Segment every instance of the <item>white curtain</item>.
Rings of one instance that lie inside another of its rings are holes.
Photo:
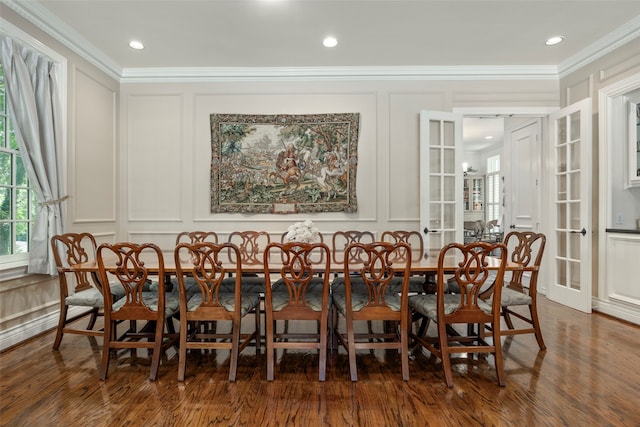
[[[61,141],[60,122],[61,114],[55,63],[38,53],[17,44],[12,38],[4,36],[1,41],[2,55],[1,59],[4,72],[6,96],[10,116],[13,121],[17,141],[30,184],[35,193],[38,204],[29,250],[28,273],[57,274],[49,243],[51,236],[62,232],[62,221],[60,205],[66,197],[62,197],[59,190],[57,150]]]

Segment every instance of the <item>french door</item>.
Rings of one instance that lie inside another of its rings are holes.
[[[461,161],[462,149],[462,115],[455,113],[428,111],[422,111],[420,117],[420,227],[423,233],[425,244],[425,249],[429,251],[438,251],[445,245],[452,242],[463,242],[463,213],[461,196],[463,174]]]
[[[592,288],[592,174],[591,155],[592,149],[591,126],[591,99],[588,98],[549,115],[551,152],[548,154],[554,171],[550,175],[552,182],[551,219],[552,225],[550,238],[547,247],[551,256],[547,257],[551,270],[548,294],[550,299],[581,311],[591,312]]]
[[[509,197],[506,201],[505,212],[505,221],[504,225],[505,233],[511,231],[539,231],[540,204],[539,191],[541,167],[540,140],[541,118],[535,118],[515,129],[509,131],[509,143],[505,145],[505,175],[509,177],[507,184],[509,188]]]

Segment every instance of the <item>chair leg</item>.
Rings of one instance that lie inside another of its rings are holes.
[[[185,318],[180,323],[180,339],[179,352],[178,375],[178,381],[183,382],[185,379],[186,366],[187,346],[187,341],[188,339],[187,334],[187,330],[188,322]]]
[[[445,324],[438,323],[438,337],[440,348],[440,355],[442,362],[443,370],[445,377],[445,381],[448,387],[451,388],[454,386],[453,381],[452,369],[450,355],[448,347],[447,328]]]
[[[102,357],[102,361],[99,378],[103,381],[107,379],[111,351],[110,348],[110,344],[115,334],[115,322],[111,321],[109,322],[105,322],[104,328],[103,351]]]
[[[163,322],[156,322],[155,328],[154,345],[152,350],[152,354],[151,369],[149,378],[151,381],[155,381],[157,377],[161,356],[163,352],[163,344],[164,326]]]
[[[68,307],[68,306],[62,303],[60,310],[59,320],[55,339],[53,345],[53,350],[57,350],[59,348],[63,335],[63,330],[65,325]]]
[[[327,341],[328,339],[326,331],[327,331],[327,320],[326,318],[320,321],[319,342],[319,381],[325,381],[326,376],[327,354]]]
[[[91,316],[89,320],[89,322],[87,326],[87,330],[91,330],[94,328],[99,312],[99,310],[96,306],[91,312]]]
[[[505,376],[504,369],[504,362],[502,352],[502,346],[500,334],[499,330],[499,326],[493,325],[492,333],[493,337],[493,344],[495,348],[494,355],[496,372],[498,384],[502,387],[506,386]]]
[[[274,363],[275,365],[274,356],[274,342],[273,344],[274,336],[274,325],[275,321],[271,321],[267,320],[266,325],[266,332],[265,336],[267,357],[267,381],[273,381],[274,377]]]
[[[347,321],[348,350],[349,362],[349,367],[350,371],[351,381],[357,382],[357,371],[356,360],[355,341],[355,337],[353,321]]]
[[[411,326],[411,314],[409,313],[407,321],[407,325],[403,325],[400,321],[400,338],[401,342],[402,376],[404,381],[409,381],[409,375],[408,344],[408,330]]]
[[[510,313],[508,307],[502,307],[502,314],[506,324],[509,329],[514,329],[514,327],[513,323],[511,319]]]
[[[255,339],[256,355],[260,355],[261,353],[261,335],[260,312],[260,304],[258,304],[255,308],[255,328],[256,334]]]
[[[232,320],[232,344],[230,357],[229,378],[229,382],[235,382],[236,378],[238,360],[239,352],[239,345],[241,324],[240,320]]]
[[[535,332],[535,336],[539,346],[540,350],[545,350],[546,348],[542,335],[539,320],[537,314],[537,307],[533,304],[529,306],[532,321]]]

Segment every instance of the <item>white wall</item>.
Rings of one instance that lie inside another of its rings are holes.
[[[483,105],[495,107],[557,107],[556,81],[533,81],[485,81],[481,82],[439,81],[326,81],[174,83],[139,83],[122,85],[120,105],[121,137],[119,172],[121,179],[119,207],[122,220],[119,238],[154,241],[169,250],[178,231],[193,229],[209,229],[221,234],[238,229],[262,229],[279,236],[293,222],[310,217],[325,234],[341,229],[367,229],[378,232],[388,229],[418,229],[419,222],[419,111],[424,110],[450,111],[455,107],[477,106],[478,99],[484,99]],[[358,152],[357,193],[359,210],[356,214],[333,213],[295,215],[237,214],[210,214],[210,163],[211,151],[209,115],[213,113],[266,114],[300,114],[358,112],[361,118]]]

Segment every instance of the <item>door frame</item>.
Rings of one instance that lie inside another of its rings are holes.
[[[545,182],[545,176],[547,160],[548,140],[548,118],[550,114],[560,109],[560,107],[456,107],[451,110],[455,113],[462,114],[463,118],[492,117],[542,119],[542,125],[539,148],[540,148],[541,181],[538,186],[538,199],[540,202],[540,207],[539,212],[547,212],[550,207],[548,198],[543,197],[543,191],[549,184]],[[546,296],[547,294],[547,287],[543,285],[548,282],[550,268],[544,268],[540,276],[538,291]],[[539,232],[549,235],[552,230],[549,217],[541,213],[539,219],[541,224]]]

